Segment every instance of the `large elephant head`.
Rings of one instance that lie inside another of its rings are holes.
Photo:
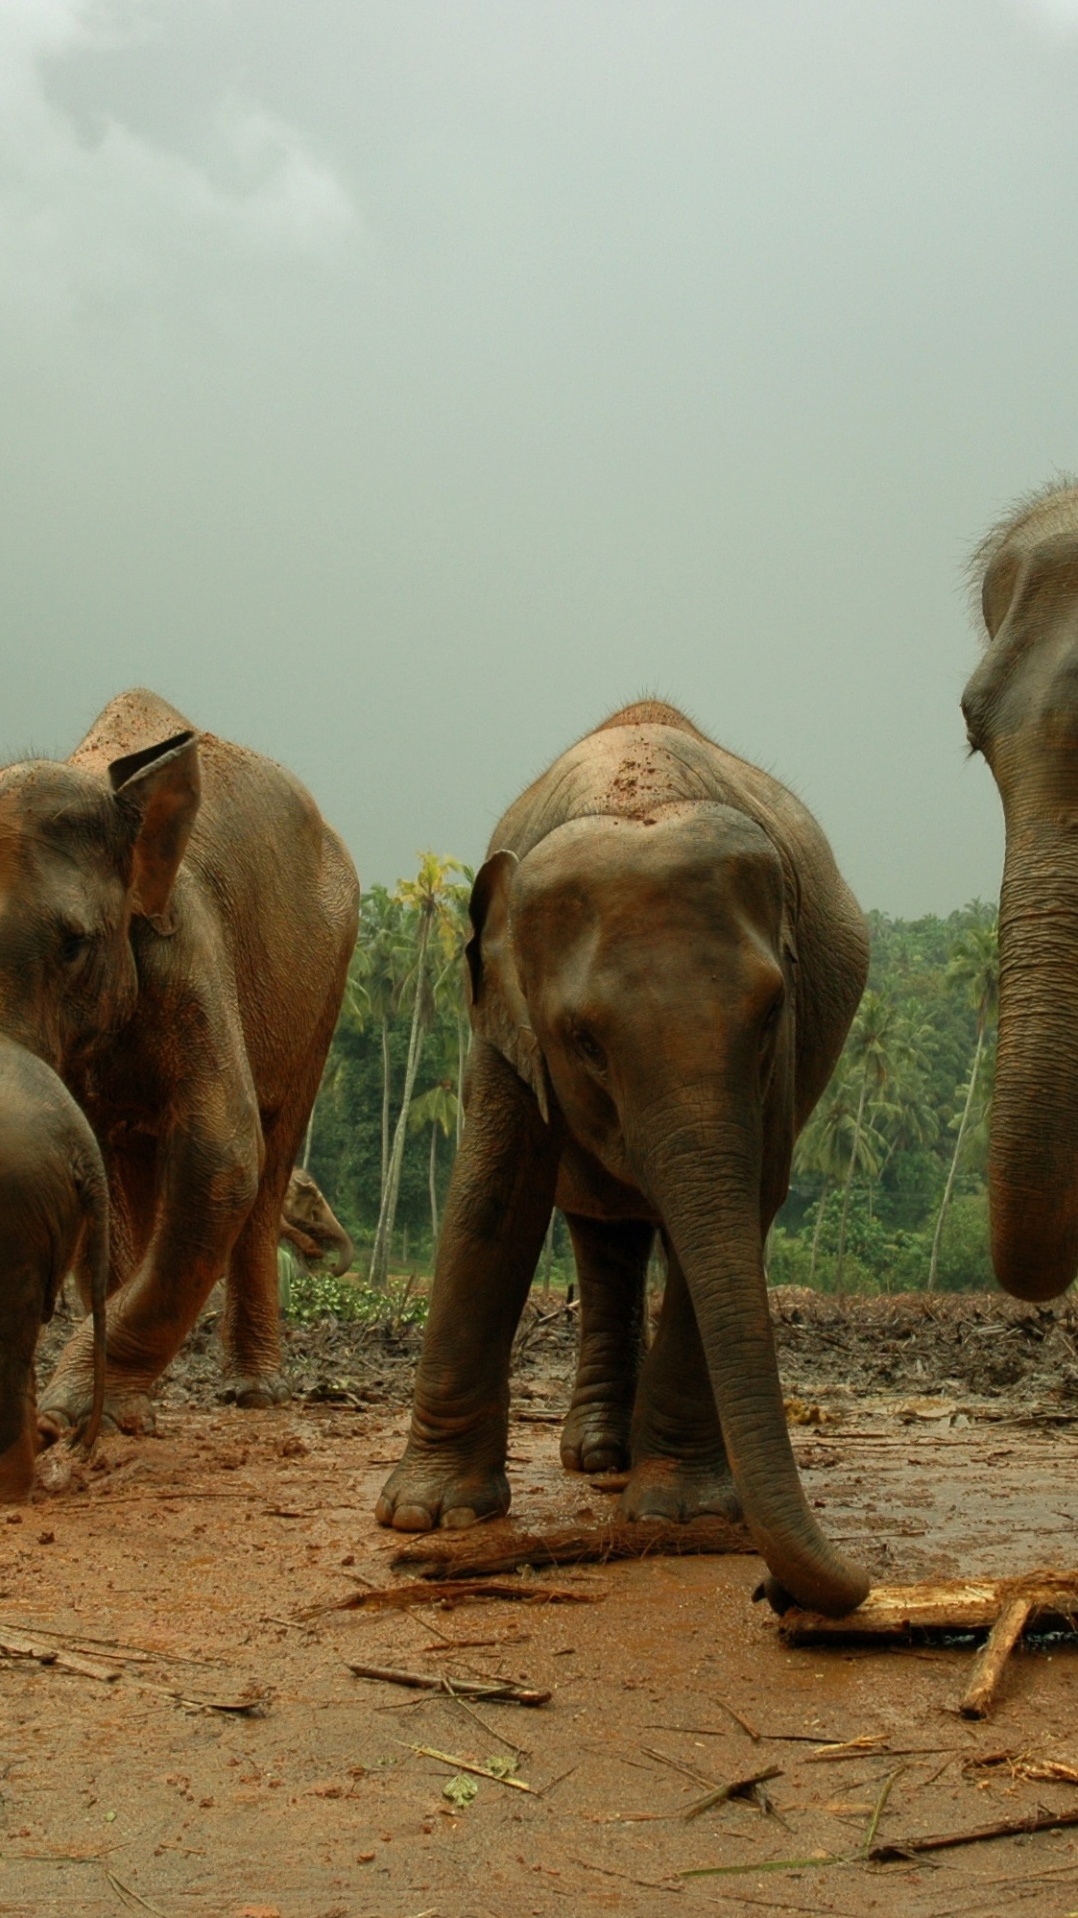
[[[732,1469],[748,1524],[773,1574],[798,1598],[831,1611],[848,1611],[862,1599],[868,1584],[824,1540],[803,1498],[786,1427],[770,1323],[762,1250],[765,1231],[786,1191],[793,1138],[796,997],[795,884],[772,840],[744,813],[719,804],[692,802],[658,807],[640,820],[606,815],[580,817],[553,830],[519,861],[509,852],[496,852],[479,873],[471,902],[475,935],[468,949],[475,1027],[515,1065],[544,1110],[559,1111],[571,1136],[615,1181],[640,1193],[663,1224],[688,1281]]]
[[[197,738],[185,731],[143,751],[113,760],[106,781],[74,765],[49,761],[26,761],[0,771],[0,1029],[62,1073],[92,1055],[99,1039],[123,1026],[133,1011],[139,985],[129,933],[133,916],[143,918],[162,934],[172,931],[171,894],[198,807],[200,790]]]
[[[987,540],[981,550],[982,606],[988,645],[961,701],[971,746],[986,756],[1005,809],[1006,849],[999,915],[1000,967],[999,1044],[992,1117],[989,1173],[993,1262],[1001,1285],[1025,1299],[1048,1299],[1064,1291],[1078,1269],[1078,488],[1066,487],[1040,497]]]

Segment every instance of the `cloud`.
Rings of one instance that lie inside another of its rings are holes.
[[[143,39],[160,31],[161,9],[144,0],[0,0],[0,247],[4,260],[4,300],[57,313],[103,297],[131,303],[169,283],[180,286],[241,261],[331,257],[359,234],[359,220],[344,184],[297,130],[252,101],[222,89],[208,130],[214,165],[156,143],[111,113],[102,114],[88,133],[48,92],[48,63]]]
[[[1037,23],[1053,31],[1068,34],[1078,32],[1078,0],[1011,0],[1025,17],[1033,16]]]

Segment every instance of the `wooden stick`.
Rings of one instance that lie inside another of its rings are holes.
[[[450,1574],[458,1578],[507,1572],[523,1565],[541,1566],[593,1562],[661,1555],[753,1553],[756,1549],[745,1527],[718,1516],[708,1516],[684,1524],[662,1521],[642,1523],[614,1523],[594,1528],[560,1528],[540,1533],[514,1532],[509,1526],[499,1532],[497,1543],[485,1549],[468,1538],[462,1545],[454,1535],[443,1538],[427,1537],[398,1553],[391,1562],[394,1568],[407,1568],[428,1579]]]
[[[547,1703],[552,1696],[551,1692],[521,1686],[512,1682],[493,1679],[486,1681],[448,1676],[442,1672],[431,1674],[364,1664],[347,1661],[349,1669],[358,1677],[423,1690],[429,1690],[467,1698],[475,1698],[489,1702],[506,1701],[534,1707]]]
[[[747,1795],[757,1786],[782,1774],[782,1768],[775,1764],[753,1774],[716,1788],[688,1807],[683,1815],[686,1820],[693,1819],[701,1814],[734,1798]]]
[[[410,1748],[418,1755],[433,1758],[458,1770],[467,1772],[514,1789],[537,1795],[533,1786],[510,1775],[505,1775],[458,1756],[425,1746],[414,1745]]]
[[[115,1666],[109,1666],[80,1654],[52,1644],[42,1644],[25,1634],[6,1629],[0,1630],[0,1652],[12,1657],[28,1658],[40,1664],[52,1666],[104,1682],[113,1682],[121,1678],[121,1670]]]
[[[438,1603],[450,1605],[484,1599],[540,1604],[549,1603],[593,1603],[605,1598],[605,1593],[580,1591],[543,1585],[466,1579],[433,1582],[413,1581],[394,1587],[373,1588],[351,1593],[342,1599],[323,1605],[303,1609],[295,1614],[297,1620],[313,1619],[334,1611],[349,1610],[390,1610],[432,1606]]]
[[[1019,1594],[1012,1597],[1005,1603],[976,1662],[969,1684],[960,1704],[960,1714],[966,1719],[982,1719],[988,1715],[1008,1657],[1018,1642],[1034,1609],[1033,1597]]]
[[[874,1846],[865,1855],[870,1862],[878,1863],[905,1860],[911,1855],[925,1853],[1008,1837],[1078,1825],[1078,1808],[1055,1814],[1040,1814],[1008,1820],[966,1831],[911,1839],[902,1842]]]

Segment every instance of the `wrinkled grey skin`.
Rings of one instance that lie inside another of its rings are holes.
[[[354,1256],[354,1246],[349,1234],[337,1219],[323,1193],[310,1173],[298,1167],[293,1170],[286,1193],[280,1222],[280,1238],[292,1244],[306,1262],[314,1264],[330,1258],[329,1271],[338,1278],[349,1270]]]
[[[999,1037],[991,1126],[989,1178],[993,1263],[1001,1285],[1015,1296],[1036,1301],[1054,1298],[1070,1284],[1078,1267],[1078,485],[1055,486],[1022,506],[984,541],[977,557],[987,647],[961,701],[971,747],[984,755],[996,780],[1005,813],[1006,851],[999,912],[1000,978]]]
[[[358,884],[349,856],[298,780],[258,753],[201,732],[155,694],[135,689],[110,702],[68,761],[28,761],[0,769],[0,1030],[57,1071],[94,1128],[108,1176],[113,1287],[107,1306],[106,1418],[126,1430],[152,1425],[151,1391],[219,1278],[226,1276],[224,1336],[234,1397],[241,1405],[266,1406],[288,1396],[281,1376],[276,1254],[281,1207],[330,1044],[357,930]],[[68,1343],[38,1405],[39,1428],[45,1440],[85,1420],[93,1392],[93,1339],[84,1325]]]
[[[472,893],[469,957],[474,1035],[465,1130],[449,1190],[407,1450],[378,1501],[379,1520],[403,1530],[466,1524],[509,1508],[505,1469],[510,1345],[555,1201],[569,1219],[581,1279],[583,1349],[562,1455],[587,1466],[612,1461],[623,1443],[623,1407],[632,1402],[631,1473],[622,1508],[628,1519],[741,1511],[776,1582],[772,1592],[839,1615],[861,1602],[868,1580],[824,1539],[801,1491],[786,1429],[761,1256],[765,1234],[787,1190],[792,1144],[834,1067],[867,974],[867,939],[862,918],[811,815],[778,782],[715,746],[674,709],[648,701],[618,714],[567,752],[503,817]],[[669,1271],[660,1326],[637,1383],[643,1277],[655,1229],[662,1233]]]
[[[99,1360],[96,1391],[85,1436],[90,1448],[100,1422],[103,1393],[104,1304],[109,1265],[107,1184],[100,1152],[89,1124],[56,1075],[38,1059],[14,1043],[0,1037],[0,1503],[23,1499],[31,1488],[37,1444],[34,1361],[39,1328],[49,1320],[66,1273],[74,1267],[94,1320]]]

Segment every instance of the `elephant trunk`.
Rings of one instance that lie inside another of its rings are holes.
[[[760,1209],[760,1142],[745,1129],[729,1126],[721,1133],[713,1119],[683,1127],[664,1125],[662,1140],[639,1157],[647,1191],[660,1211],[687,1280],[703,1344],[730,1465],[751,1535],[775,1579],[802,1605],[837,1617],[860,1604],[869,1589],[869,1578],[840,1555],[820,1531],[804,1497],[786,1426],[763,1266]]]
[[[1000,966],[999,1040],[991,1128],[989,1177],[993,1264],[1000,1283],[1011,1295],[1030,1300],[1051,1299],[1064,1291],[1078,1270],[1078,837],[1060,822],[1047,831],[1042,824],[1027,826],[1008,818],[1007,845],[999,918]]]
[[[343,1227],[338,1225],[337,1231],[328,1242],[337,1248],[334,1260],[330,1269],[333,1276],[342,1277],[352,1266],[354,1255],[354,1246],[350,1237]]]

